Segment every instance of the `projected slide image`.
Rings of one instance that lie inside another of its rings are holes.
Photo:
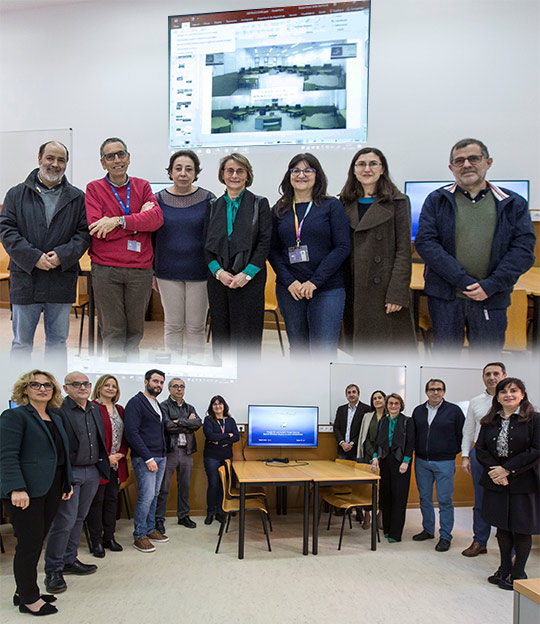
[[[313,406],[288,406],[250,405],[248,411],[248,426],[249,430],[248,439],[249,446],[274,447],[317,447],[318,408]]]
[[[207,54],[206,65],[212,64],[212,133],[237,132],[260,132],[342,128],[346,128],[346,64],[344,54],[355,54],[356,44],[347,47],[346,42],[332,42],[246,48],[229,54],[221,54],[222,64],[216,63],[215,54]]]

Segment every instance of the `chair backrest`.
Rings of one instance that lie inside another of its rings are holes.
[[[371,470],[371,464],[363,463],[355,463],[355,468],[362,471],[366,472],[370,474],[373,474]],[[379,474],[379,467],[377,467],[377,468],[374,474],[380,475]]]
[[[218,470],[222,485],[223,493],[223,502],[222,506],[224,511],[228,513],[234,511],[239,511],[239,501],[235,501],[235,499],[231,499],[228,494],[229,484],[229,480],[227,470],[225,466],[220,466]]]
[[[352,467],[356,467],[357,466],[357,462],[353,460],[350,460],[337,458],[335,461],[335,463],[337,463],[345,465]]]
[[[528,304],[527,291],[519,289],[513,291],[511,295],[511,304],[507,310],[507,316],[508,324],[505,339],[504,349],[508,350],[523,351],[527,349],[527,322]]]
[[[8,270],[8,266],[10,259],[10,258],[5,249],[3,245],[0,242],[0,272],[7,272]]]
[[[232,464],[231,459],[227,458],[223,461],[225,462],[226,475],[228,487],[227,488],[227,492],[229,497],[233,496],[232,487],[232,476],[231,478],[232,472]]]
[[[265,310],[277,310],[278,306],[275,291],[276,275],[273,269],[268,261],[266,262],[267,276],[265,287]]]

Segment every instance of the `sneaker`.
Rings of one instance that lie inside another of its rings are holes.
[[[153,542],[157,542],[164,543],[169,541],[169,537],[164,534],[160,532],[156,529],[151,533],[147,535],[147,538]]]
[[[138,551],[146,553],[153,552],[156,550],[155,546],[151,543],[147,537],[143,537],[134,541],[133,545]]]

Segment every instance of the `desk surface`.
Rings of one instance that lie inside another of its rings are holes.
[[[518,580],[514,581],[514,591],[518,592],[522,595],[539,604],[540,604],[540,578],[536,578],[532,579],[528,579]]]
[[[310,480],[317,481],[341,481],[345,480],[366,481],[380,480],[379,476],[359,469],[355,467],[342,464],[327,460],[308,461],[308,465],[299,467],[299,469],[309,476]]]
[[[235,461],[232,465],[240,483],[262,483],[272,481],[286,482],[319,481],[371,481],[380,479],[377,475],[371,474],[350,466],[341,464],[328,460],[315,460],[317,461],[301,462],[301,466],[293,463],[278,465],[268,465],[263,462],[253,461]]]

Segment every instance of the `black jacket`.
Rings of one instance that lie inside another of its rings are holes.
[[[47,226],[44,204],[39,193],[36,180],[37,169],[29,174],[26,181],[10,189],[5,198],[0,218],[0,239],[10,257],[10,300],[11,304],[24,305],[39,303],[71,303],[75,301],[77,280],[79,272],[79,259],[90,245],[83,192],[69,183],[64,176],[62,183],[62,190],[51,223]],[[60,267],[47,271],[34,267],[42,254],[54,250],[60,259]]]
[[[195,433],[202,425],[202,421],[198,416],[195,407],[183,401],[180,406],[174,399],[170,397],[161,403],[161,407],[164,417],[165,435],[168,454],[174,452],[178,445],[178,439],[180,432],[186,436],[186,454],[189,455],[197,451],[197,447]],[[193,412],[197,417],[190,420],[189,415]]]
[[[462,432],[465,418],[461,409],[458,405],[448,402],[443,400],[431,425],[427,422],[428,411],[425,403],[418,406],[414,409],[412,416],[415,428],[415,443],[414,447],[416,456],[427,461],[440,461],[455,460],[456,455],[461,451]]]
[[[140,456],[145,462],[152,458],[162,458],[166,456],[166,447],[164,431],[164,418],[160,419],[144,393],[140,392],[130,399],[125,407],[124,414],[125,437],[131,449],[132,456]]]
[[[400,412],[394,431],[391,448],[389,444],[389,418],[386,416],[380,420],[374,445],[374,449],[380,459],[386,458],[391,452],[398,461],[402,462],[404,457],[412,458],[412,454],[414,449],[415,433],[414,421]]]
[[[350,442],[353,446],[353,451],[356,451],[357,447],[360,430],[364,414],[370,411],[371,407],[359,401],[352,421],[350,432]],[[347,426],[348,404],[338,406],[333,426],[334,435],[338,444],[345,439]]]
[[[538,493],[540,480],[540,413],[536,412],[530,422],[518,422],[518,415],[512,415],[509,425],[508,441],[509,453],[508,458],[499,458],[497,454],[496,445],[501,426],[500,421],[491,425],[482,425],[476,445],[476,457],[485,469],[480,482],[487,489],[499,491],[509,488],[510,493]],[[508,478],[508,486],[496,485],[491,479],[488,474],[490,467],[499,465],[510,471]]]

